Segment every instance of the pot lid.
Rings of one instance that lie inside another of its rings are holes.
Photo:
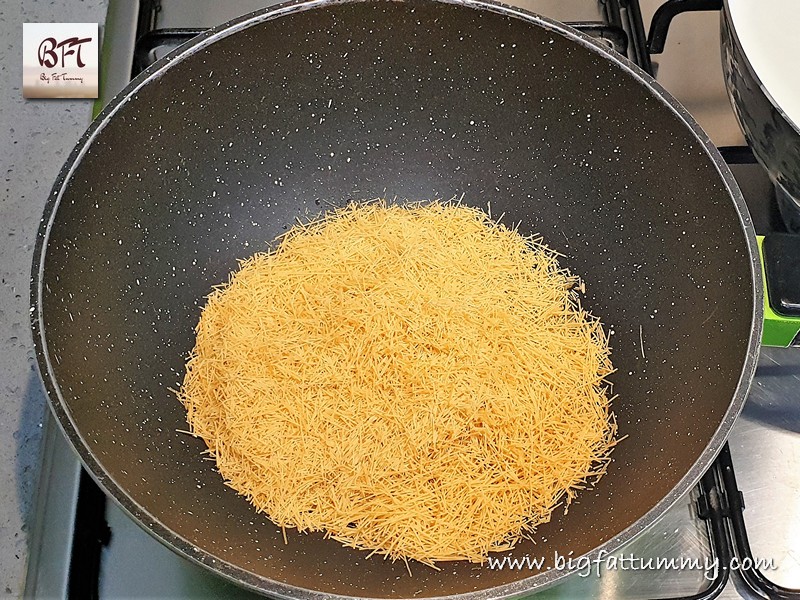
[[[800,129],[800,69],[797,65],[800,61],[800,0],[727,0],[727,6],[732,24],[741,46],[757,77],[772,100],[779,107],[798,129]]]

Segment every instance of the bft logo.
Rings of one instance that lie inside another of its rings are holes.
[[[98,67],[99,33],[97,24],[71,23],[25,23],[23,27],[23,95],[27,98],[96,98],[98,93]]]
[[[81,53],[82,45],[92,41],[92,37],[80,39],[75,37],[58,42],[55,38],[49,37],[40,42],[38,53],[39,65],[50,69],[60,64],[61,68],[67,67],[67,57],[74,54],[77,67],[82,68],[87,65],[81,60]],[[55,51],[59,49],[60,53]]]

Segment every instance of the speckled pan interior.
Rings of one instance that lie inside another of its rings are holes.
[[[760,327],[760,278],[754,273],[753,234],[744,205],[725,165],[690,118],[643,75],[577,35],[543,19],[487,3],[372,0],[364,2],[308,2],[259,13],[204,35],[182,57],[159,62],[114,100],[76,148],[55,186],[39,235],[33,285],[33,321],[40,365],[54,411],[91,473],[117,501],[159,539],[223,575],[272,595],[314,598],[327,594],[384,598],[434,597],[466,594],[475,599],[516,595],[556,581],[564,571],[495,570],[461,561],[443,565],[442,571],[372,557],[316,535],[283,534],[225,485],[203,453],[204,443],[187,435],[183,409],[175,396],[204,298],[245,256],[264,249],[295,221],[359,198],[419,199],[461,197],[529,233],[539,233],[587,283],[586,305],[609,326],[613,350],[615,409],[622,441],[602,482],[581,494],[565,516],[560,512],[512,554],[546,557],[614,549],[647,526],[699,478],[725,437],[741,407],[754,366]]]

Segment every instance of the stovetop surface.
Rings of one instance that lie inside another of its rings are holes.
[[[764,573],[781,586],[800,587],[800,350],[764,348],[746,406],[729,439],[737,480],[746,502],[745,517],[754,557],[772,562],[775,568]],[[617,569],[601,568],[575,574],[554,587],[537,594],[536,598],[662,598],[693,594],[705,588],[713,574],[706,524],[696,517],[696,489],[680,501],[652,527],[616,554],[636,558],[636,562],[617,561]],[[162,546],[131,520],[115,503],[107,502],[104,511],[112,535],[100,555],[99,598],[248,598],[257,596],[215,576]],[[658,57],[659,80],[682,101],[719,146],[744,143],[725,96],[719,59],[717,25],[710,15],[688,15],[675,22],[665,55]],[[38,597],[67,597],[70,551],[80,470],[76,457],[52,422],[47,424],[42,501],[39,508],[39,533],[34,536],[34,549],[28,588]],[[156,27],[208,27],[269,4],[261,0],[218,1],[212,0],[161,0]],[[130,62],[139,2],[111,0],[106,35],[114,35],[115,44],[106,58],[119,68],[110,68],[105,97],[126,83],[124,74]],[[770,182],[759,164],[732,165],[732,169],[747,200],[758,233],[781,229]],[[566,3],[558,0],[518,0],[512,3],[563,21],[601,21],[600,4],[590,0]],[[650,558],[698,559],[695,568],[646,568]],[[753,597],[734,576],[720,597],[728,599]],[[691,73],[680,76],[679,63],[689,55],[701,61]],[[642,0],[646,20],[661,0]]]

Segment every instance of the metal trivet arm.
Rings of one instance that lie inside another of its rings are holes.
[[[718,472],[724,492],[726,505],[725,509],[733,542],[733,554],[738,559],[739,567],[736,571],[741,579],[749,589],[763,597],[772,600],[800,600],[800,589],[794,589],[783,587],[771,581],[759,570],[755,566],[755,561],[750,546],[744,519],[744,510],[745,506],[743,495],[738,488],[735,476],[729,447],[726,442],[713,466]]]
[[[730,572],[727,567],[731,560],[731,546],[727,535],[725,521],[725,512],[723,506],[723,500],[717,478],[715,469],[713,465],[703,476],[697,488],[699,493],[696,503],[698,517],[707,522],[709,543],[713,558],[717,559],[720,567],[716,572],[714,580],[703,590],[695,594],[671,599],[669,600],[712,600],[719,596],[729,581]]]
[[[719,566],[715,578],[708,587],[699,593],[669,600],[713,600],[722,592],[730,579],[732,559],[736,558],[738,565],[735,572],[749,590],[760,597],[770,600],[800,600],[800,590],[782,587],[771,581],[758,569],[750,547],[743,515],[745,506],[742,492],[738,489],[729,447],[726,442],[715,462],[698,483],[697,516],[708,523],[709,545],[712,555],[718,562]]]
[[[669,0],[658,8],[652,18],[647,43],[647,47],[650,54],[659,54],[663,52],[665,45],[668,31],[673,18],[684,12],[717,11],[722,9],[723,0]]]

